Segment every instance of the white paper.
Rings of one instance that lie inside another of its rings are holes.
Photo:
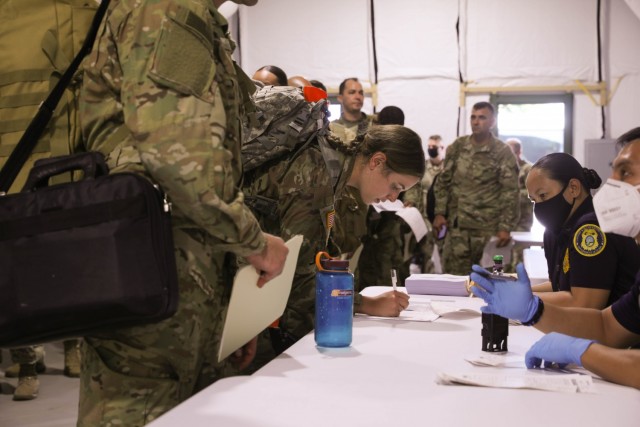
[[[381,319],[401,321],[431,322],[437,320],[440,316],[432,309],[431,304],[427,301],[410,301],[409,306],[404,310],[397,317],[393,317],[371,316],[359,313],[358,316],[363,317],[365,316],[372,319]]]
[[[467,307],[461,307],[456,305],[455,301],[449,302],[439,301],[435,300],[431,302],[431,306],[434,312],[440,316],[443,316],[452,313],[466,313],[481,316],[481,310]]]
[[[497,236],[492,236],[485,246],[480,264],[480,265],[484,267],[488,267],[493,266],[493,256],[498,255],[503,255],[503,265],[506,266],[511,262],[512,254],[512,249],[515,243],[514,239],[511,239],[505,246],[501,247],[497,247],[498,240]]]
[[[595,388],[591,376],[587,375],[551,373],[544,375],[547,372],[518,374],[511,371],[505,374],[499,373],[439,373],[436,379],[436,383],[444,385],[469,385],[499,388],[533,389],[571,393],[595,393]]]
[[[465,357],[465,360],[475,366],[492,367],[504,367],[502,368],[510,367],[525,368],[526,366],[522,355],[504,354],[484,353],[482,354]]]
[[[240,269],[235,277],[218,355],[218,361],[221,361],[255,337],[283,314],[290,292],[300,249],[303,239],[300,234],[290,239],[286,244],[289,250],[283,271],[280,275],[266,283],[261,289],[256,285],[260,275],[252,265],[245,266]]]
[[[398,200],[394,202],[387,200],[386,201],[372,204],[372,205],[377,212],[386,211],[397,211],[403,209],[404,209],[404,205],[402,201]]]
[[[403,219],[409,226],[415,236],[416,241],[420,241],[426,234],[428,230],[425,221],[420,212],[417,208],[413,207],[406,207],[406,208],[396,211],[396,215]]]

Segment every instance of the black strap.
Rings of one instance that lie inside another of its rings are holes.
[[[52,116],[55,109],[83,59],[91,50],[100,24],[108,6],[110,0],[102,0],[97,10],[86,38],[80,50],[60,79],[40,107],[9,157],[5,165],[0,172],[0,194],[8,191],[33,150]]]

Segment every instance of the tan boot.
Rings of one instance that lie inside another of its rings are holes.
[[[14,392],[13,400],[18,401],[30,400],[34,399],[38,396],[39,388],[39,381],[37,376],[28,376],[24,377],[19,377],[18,384]]]
[[[20,364],[16,363],[6,369],[5,374],[5,378],[16,378],[19,376],[20,368]],[[42,358],[38,358],[35,368],[37,373],[43,373],[47,370],[42,355]]]
[[[79,342],[76,340],[69,340],[64,342],[65,352],[65,360],[64,375],[70,377],[80,377],[80,357]]]
[[[38,396],[39,388],[39,381],[36,374],[35,362],[28,364],[21,364],[19,374],[18,384],[14,392],[13,400],[18,401],[30,400],[34,399]]]

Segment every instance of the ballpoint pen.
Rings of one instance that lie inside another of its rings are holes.
[[[396,271],[395,269],[391,269],[391,279],[394,292],[395,291],[397,291],[397,276]]]

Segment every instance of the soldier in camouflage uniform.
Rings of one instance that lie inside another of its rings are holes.
[[[330,127],[331,131],[345,144],[349,144],[358,136],[364,135],[371,124],[373,117],[367,115],[361,111],[364,100],[364,91],[362,85],[357,78],[347,78],[340,84],[339,89],[338,101],[342,107],[342,112],[340,118],[331,122]]]
[[[360,244],[360,239],[366,232],[365,217],[369,204],[385,199],[395,200],[401,191],[414,185],[423,172],[424,164],[420,159],[423,154],[419,136],[404,126],[380,126],[373,129],[356,144],[347,148],[335,137],[329,136],[326,140],[342,160],[342,172],[334,189],[318,143],[311,143],[299,151],[274,163],[267,163],[246,175],[243,191],[248,196],[260,196],[277,201],[277,215],[260,217],[264,229],[287,239],[299,233],[304,236],[290,297],[280,322],[278,334],[285,337],[279,352],[311,331],[314,326],[315,300],[315,253],[327,250],[334,256],[352,253]],[[379,297],[371,298],[356,296],[356,312],[386,316],[396,316],[409,304],[406,294],[390,292]],[[249,370],[254,371],[276,356],[276,350],[269,348],[270,338],[276,331],[262,334],[256,361]],[[335,210],[334,227],[328,227],[326,214]]]
[[[447,230],[444,245],[444,273],[463,275],[469,274],[472,265],[480,262],[484,247],[492,236],[497,236],[497,247],[505,246],[511,240],[510,233],[515,228],[519,215],[518,169],[515,158],[509,147],[490,133],[495,123],[494,107],[490,104],[483,101],[473,106],[471,117],[472,134],[458,138],[446,151],[444,168],[436,180],[435,189],[436,204],[435,208],[434,229],[437,233],[446,224]]]
[[[121,0],[110,5],[92,52],[84,64],[84,83],[81,101],[83,129],[89,149],[104,152],[112,172],[131,171],[145,175],[163,188],[172,204],[173,229],[180,293],[178,310],[173,317],[154,324],[114,330],[85,338],[83,347],[78,426],[110,425],[139,426],[148,423],[219,378],[224,367],[216,361],[234,270],[234,256],[241,256],[262,272],[260,284],[281,273],[287,251],[282,239],[263,233],[244,201],[239,185],[241,177],[240,144],[240,116],[243,111],[244,93],[255,87],[231,59],[233,44],[226,34],[227,22],[217,10],[222,0]],[[239,365],[246,366],[255,352],[255,339],[238,356]]]

